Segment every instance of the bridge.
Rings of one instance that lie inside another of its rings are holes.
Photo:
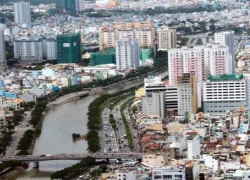
[[[80,91],[82,92],[77,92],[65,95],[58,98],[54,101],[48,104],[48,106],[56,105],[69,101],[74,99],[79,98],[86,96],[90,95],[89,94],[89,91]]]
[[[14,156],[5,156],[0,159],[0,161],[5,162],[11,161],[28,162],[39,162],[43,161],[60,160],[80,160],[89,156],[90,156],[96,159],[141,159],[143,155],[143,153],[84,153],[82,154],[66,154],[42,155],[32,155]]]

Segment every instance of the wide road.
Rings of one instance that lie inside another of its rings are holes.
[[[130,152],[130,148],[128,146],[128,142],[127,138],[124,138],[124,135],[126,135],[126,131],[121,117],[120,110],[120,106],[128,99],[126,99],[116,105],[113,110],[112,113],[114,116],[114,118],[116,121],[117,126],[118,130],[116,132],[117,136],[117,140],[119,147],[119,151],[123,153],[128,153]]]
[[[7,147],[6,152],[6,156],[12,156],[16,154],[16,152],[17,146],[19,142],[26,130],[31,129],[33,128],[30,125],[29,127],[29,123],[31,112],[32,111],[25,111],[25,112],[21,121],[19,125],[15,127],[14,134],[12,136],[13,139],[10,145],[10,146]]]
[[[101,148],[101,152],[107,153],[114,152],[118,152],[118,147],[117,142],[116,140],[114,131],[109,121],[109,109],[107,108],[106,107],[102,113],[102,129],[99,133]]]

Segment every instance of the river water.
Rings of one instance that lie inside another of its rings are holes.
[[[89,104],[96,98],[100,95],[93,95],[71,102],[66,103],[52,108],[50,109],[44,118],[43,123],[42,131],[40,136],[41,137],[37,138],[33,152],[33,154],[48,154],[71,153],[83,153],[87,152],[87,143],[85,140],[81,140],[74,142],[72,140],[72,133],[87,134],[87,113]],[[12,176],[7,178],[7,180],[26,180],[30,179],[39,180],[46,180],[50,179],[51,174],[56,171],[72,165],[79,161],[61,161],[47,161],[39,163],[39,168],[34,168],[33,162],[29,164],[29,168],[23,171]],[[124,85],[123,88],[130,88],[130,87],[138,85],[142,83],[142,81],[132,84]],[[116,88],[112,88],[106,92],[111,93],[122,89],[121,86]],[[162,76],[163,77],[168,72],[164,72]]]

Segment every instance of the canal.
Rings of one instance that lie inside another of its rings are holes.
[[[55,107],[51,108],[46,115],[43,121],[43,125],[41,134],[39,138],[37,138],[33,152],[33,154],[47,154],[70,153],[83,153],[87,152],[87,143],[85,140],[81,140],[74,142],[72,140],[72,133],[86,134],[88,130],[87,129],[87,113],[89,104],[96,98],[100,95],[93,95],[71,102],[66,103]],[[33,168],[33,163],[29,163],[29,168],[16,174],[12,176],[7,178],[7,180],[26,180],[30,179],[35,180],[46,180],[50,179],[51,174],[56,171],[72,165],[79,161],[60,161],[47,161],[39,163],[39,168]],[[122,87],[126,89],[143,83],[141,80],[141,82],[131,83]],[[111,89],[106,92],[112,93],[123,88],[117,87]],[[161,74],[163,78],[168,73],[166,72]]]

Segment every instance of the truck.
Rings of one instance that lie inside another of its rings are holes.
[[[46,154],[45,157],[51,157],[53,155],[49,154]]]

